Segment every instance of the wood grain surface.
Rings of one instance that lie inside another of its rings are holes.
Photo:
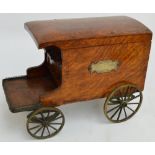
[[[55,86],[53,82],[50,77],[34,77],[30,79],[31,78],[24,77],[12,78],[3,80],[3,86],[6,96],[6,97],[10,110],[13,112],[27,111],[36,109],[41,106],[40,103],[39,96],[40,96],[53,89],[55,89]]]
[[[29,68],[27,71],[27,75],[24,79],[20,78],[9,79],[3,80],[3,85],[8,103],[11,107],[17,111],[21,111],[25,110],[24,107],[28,107],[29,110],[33,108],[36,104],[42,104],[42,106],[59,106],[68,103],[105,97],[115,88],[120,85],[128,83],[135,84],[140,90],[144,90],[145,79],[149,57],[152,35],[151,31],[145,26],[139,22],[128,17],[109,17],[105,18],[72,19],[68,20],[59,20],[39,21],[29,22],[25,24],[26,29],[30,32],[36,43],[39,48],[45,48],[45,60],[40,66]],[[117,69],[107,73],[102,73],[90,72],[89,67],[92,63],[103,61],[110,61],[108,60],[118,62],[119,65]]]
[[[138,88],[142,90],[144,89],[144,85],[147,67],[150,49],[151,42],[143,42],[141,43],[134,43],[122,44],[102,46],[92,47],[77,49],[69,49],[63,51],[62,74],[62,82],[61,86],[57,89],[44,95],[40,97],[41,102],[45,105],[57,104],[59,105],[70,102],[76,101],[87,100],[104,97],[114,88],[121,83],[131,83],[137,85]],[[90,73],[88,69],[89,65],[94,62],[100,61],[102,60],[115,60],[119,61],[119,66],[118,70],[107,73],[100,73],[102,74],[94,73]]]
[[[37,21],[33,21],[25,23],[25,27],[31,35],[39,48],[46,48],[46,47],[55,45],[62,49],[71,48],[76,48],[92,46],[109,44],[124,43],[141,41],[145,41],[148,37],[150,40],[150,37],[151,31],[145,26],[141,23],[136,20],[129,17],[121,16],[115,17],[102,17],[94,18],[72,19],[55,20]]]

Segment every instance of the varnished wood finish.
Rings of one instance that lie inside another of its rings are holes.
[[[112,90],[122,84],[130,83],[135,85],[142,91],[144,88],[145,79],[147,68],[151,44],[152,34],[150,30],[145,26],[137,21],[128,17],[109,17],[105,18],[97,18],[79,19],[63,20],[39,21],[26,23],[25,26],[32,35],[36,42],[38,47],[45,49],[45,59],[42,65],[28,69],[26,78],[19,78],[2,80],[7,100],[10,106],[11,111],[17,111],[15,112],[31,109],[40,103],[44,106],[59,106],[69,102],[88,100],[107,96]],[[106,60],[118,61],[119,65],[117,69],[107,73],[93,73],[89,72],[89,66],[93,63]],[[51,64],[47,55],[51,53]]]
[[[104,97],[113,89],[120,83],[131,83],[136,85],[140,90],[144,90],[144,85],[147,66],[148,62],[150,47],[151,42],[145,42],[141,43],[136,43],[122,44],[102,46],[92,47],[77,49],[71,49],[63,51],[63,60],[62,84],[59,89],[58,89],[53,92],[46,94],[41,97],[41,102],[45,105],[57,104],[59,105],[70,102],[82,100],[86,100]],[[120,65],[117,71],[113,71],[109,73],[100,73],[102,74],[94,73],[89,73],[88,67],[92,62],[96,62],[101,60],[115,60],[119,61]]]
[[[53,82],[50,77],[42,77],[34,78],[34,77],[30,79],[25,76],[26,77],[22,77],[7,79],[3,80],[3,84],[8,104],[9,102],[9,107],[12,112],[16,112],[29,110],[33,110],[39,107],[40,107],[40,103],[39,96],[44,94],[47,92],[53,90],[51,89],[55,89],[55,86]]]
[[[121,17],[105,17],[95,18],[73,19],[56,20],[38,21],[34,21],[26,23],[25,24],[25,28],[29,31],[36,43],[39,49],[40,48],[46,48],[46,47],[54,45],[59,47],[62,49],[72,48],[76,48],[101,45],[110,44],[123,43],[144,41],[148,39],[151,39],[151,31],[145,26],[139,22],[131,18],[123,16],[119,16]]]
[[[41,65],[33,67],[28,68],[27,70],[27,74],[28,78],[32,78],[44,76],[48,76],[49,74],[48,68],[46,66],[46,62],[43,62]]]

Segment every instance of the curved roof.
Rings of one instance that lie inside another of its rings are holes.
[[[136,20],[129,17],[123,16],[117,16],[115,17],[103,17],[93,18],[73,19],[53,20],[37,21],[33,21],[25,23],[25,28],[29,31],[36,43],[39,49],[40,48],[44,48],[48,46],[57,45],[57,44],[61,46],[62,44],[67,43],[70,41],[69,46],[68,45],[64,48],[72,48],[72,46],[75,46],[73,42],[74,41],[80,40],[99,39],[105,39],[113,37],[124,36],[130,36],[130,38],[124,41],[129,42],[133,40],[132,36],[135,36],[141,34],[148,35],[149,33],[149,37],[151,40],[151,31],[145,26],[141,23]],[[142,37],[137,37],[136,39],[137,41],[141,41]],[[120,43],[115,40],[115,43]],[[81,44],[81,42],[78,43]],[[87,44],[87,42],[84,43]]]

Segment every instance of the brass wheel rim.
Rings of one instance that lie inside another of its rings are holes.
[[[27,130],[29,134],[33,137],[37,139],[44,139],[52,137],[58,133],[63,128],[65,121],[64,115],[63,114],[59,109],[51,107],[46,107],[39,109],[31,113],[28,118],[27,123]]]
[[[107,98],[104,105],[104,111],[105,115],[108,119],[109,120],[115,123],[119,123],[127,120],[131,118],[139,109],[141,105],[143,98],[142,93],[135,85],[131,84],[125,84],[127,85],[123,85],[113,90],[111,93]]]

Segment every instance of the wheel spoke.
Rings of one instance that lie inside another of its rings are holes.
[[[57,125],[61,125],[63,123],[56,123],[52,122],[49,124]]]
[[[50,132],[48,127],[46,125],[46,128],[48,132],[48,133],[50,136]]]
[[[123,108],[125,116],[125,118],[127,118],[127,114],[124,106]]]
[[[115,105],[120,104],[120,101],[109,101],[112,102],[107,104],[109,105]]]
[[[52,122],[61,118],[62,118],[62,115],[58,117],[53,120],[52,121]]]
[[[37,126],[29,128],[29,130],[31,130],[41,127],[41,125],[37,125]]]
[[[117,120],[119,120],[122,110],[122,107],[121,107],[118,115]]]
[[[50,127],[56,131],[59,130],[54,127],[50,125],[48,126]]]
[[[45,117],[44,117],[43,113],[40,113],[41,116],[44,121],[45,121]]]
[[[111,119],[115,116],[120,109],[120,106],[111,117]]]
[[[119,90],[120,97],[123,102],[123,96],[121,90]]]
[[[136,112],[128,106],[126,106],[127,108],[133,112]]]
[[[35,135],[44,127],[42,126],[33,134]]]
[[[108,103],[108,105],[120,105],[120,103]]]
[[[121,97],[117,97],[118,102],[119,101],[123,101],[119,98]]]
[[[59,112],[55,112],[54,114],[48,117],[47,121],[49,122],[53,121],[56,117],[58,117],[60,113]]]
[[[126,90],[125,97],[124,101],[125,100],[126,101],[128,95],[129,85]]]
[[[41,134],[41,136],[42,138],[45,130],[45,127],[44,126]]]
[[[126,104],[130,105],[135,104],[133,105],[138,104],[140,103],[128,103]]]
[[[133,93],[131,92],[129,91],[131,91],[131,87],[129,87],[128,92],[131,93],[127,95],[127,101],[130,100],[130,96],[131,97]]]
[[[141,96],[140,95],[140,94],[136,96],[133,96],[135,97],[127,101],[129,102]]]
[[[42,123],[44,121],[39,118],[35,116],[30,119],[30,123]]]
[[[120,105],[117,106],[107,111],[107,113],[109,113],[114,110],[120,107]]]

